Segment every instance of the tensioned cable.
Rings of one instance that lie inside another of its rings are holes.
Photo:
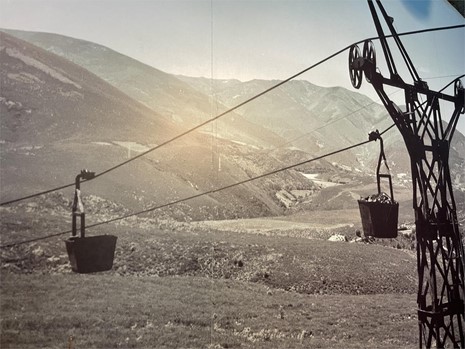
[[[297,137],[291,140],[284,142],[273,149],[278,149],[297,141],[307,136],[312,133],[322,129],[330,125],[347,118],[381,101],[379,98],[378,99],[367,104],[362,106],[359,108],[339,118],[330,121],[325,124]],[[443,91],[457,80],[465,76],[465,74],[457,77],[457,74],[453,74],[455,75],[438,76],[426,78],[421,78],[424,80],[430,80],[435,79],[455,77],[456,78],[437,92],[441,93]],[[387,95],[391,96],[402,91],[401,89],[395,91]],[[426,103],[422,103],[422,105]]]
[[[304,134],[300,135],[293,139],[282,143],[272,150],[279,149],[287,145],[295,142],[311,134],[337,122],[347,118],[369,107],[374,104],[375,104],[379,101],[380,103],[380,99],[375,100],[377,101],[373,101],[365,105],[363,105],[359,108],[350,112],[347,114],[339,118],[337,118],[326,123],[325,124],[311,130],[311,131],[307,132]],[[400,92],[401,90],[400,89],[390,94],[387,96],[391,96],[396,93]]]
[[[226,186],[198,194],[182,199],[158,206],[152,207],[148,209],[129,214],[105,221],[86,226],[86,228],[90,228],[129,218],[138,215],[150,212],[170,206],[187,201],[206,195],[207,195],[234,187],[271,175],[321,159],[338,153],[343,152],[368,143],[374,140],[369,140],[351,146],[316,157],[312,159],[308,160],[273,171]],[[71,233],[72,230],[65,231],[41,237],[0,246],[0,248],[7,248],[38,241]],[[438,92],[441,92],[457,80],[465,76],[465,74],[453,80]],[[380,136],[384,134],[396,125],[393,124],[379,134]],[[425,101],[415,109],[415,110],[425,103]]]
[[[92,180],[102,176],[154,151],[176,140],[181,138],[194,131],[228,114],[262,96],[303,74],[313,69],[349,49],[354,45],[360,44],[367,40],[378,40],[380,37],[373,37],[367,39],[361,40],[349,45],[299,72],[280,82],[244,101],[229,109],[224,112],[197,125],[162,143],[143,152],[100,173],[96,174]],[[75,185],[75,182],[69,184],[19,198],[0,203],[0,206],[6,205],[32,198],[52,192],[70,187]],[[456,29],[465,27],[465,23],[464,25],[458,25],[426,29],[406,32],[398,34],[398,36],[402,36],[418,34],[437,31]],[[392,35],[385,36],[389,39]],[[86,182],[87,180],[81,182]]]
[[[322,158],[340,153],[368,143],[374,140],[368,140],[327,154],[308,160],[276,170],[239,182],[230,185],[205,192],[189,197],[158,206],[152,207],[148,209],[122,216],[112,219],[87,226],[87,228],[90,228],[128,218],[160,209],[206,195],[207,195],[234,187],[280,172],[305,164],[322,159]],[[7,248],[38,241],[71,233],[72,230],[65,231],[41,237],[0,246],[0,249]],[[441,92],[451,85],[451,84],[465,76],[464,74],[451,81],[438,92]],[[379,134],[380,136],[384,134],[396,125],[392,123],[392,125]],[[416,108],[416,109],[425,103],[425,102]]]
[[[440,90],[437,92],[441,93],[443,91],[458,80],[464,77],[465,77],[465,74],[462,74],[462,75],[456,78],[450,82]]]
[[[340,149],[299,163],[288,166],[254,177],[219,188],[174,201],[158,206],[153,207],[140,211],[115,218],[105,221],[86,226],[86,228],[91,228],[136,216],[142,214],[150,212],[190,200],[200,197],[228,189],[268,176],[296,167],[319,160],[323,158],[343,152],[371,142],[374,140],[368,140],[357,144]],[[0,246],[0,249],[11,247],[38,241],[71,233],[72,230],[65,231],[41,237],[18,242]],[[465,74],[458,77],[442,88],[439,92],[441,92],[457,80],[465,76]],[[381,136],[395,126],[395,124],[393,124],[379,134]],[[425,101],[417,107],[414,111],[427,102]]]
[[[166,203],[158,206],[150,207],[150,208],[111,219],[86,226],[86,228],[91,228],[125,219],[147,213],[197,198],[203,196],[208,195],[235,187],[284,171],[306,164],[358,147],[374,141],[375,140],[367,140],[323,155],[278,169],[228,185],[191,196]],[[73,230],[69,230],[40,237],[0,246],[0,249],[7,248],[38,241],[71,233]],[[380,136],[390,130],[395,124],[392,125],[379,134]]]
[[[422,80],[433,80],[446,78],[455,77],[459,74],[452,74],[450,75],[435,76],[431,77],[422,77]]]

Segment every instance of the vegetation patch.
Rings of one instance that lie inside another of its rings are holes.
[[[352,295],[306,295],[280,290],[270,291],[266,286],[229,280],[218,280],[201,277],[150,277],[120,276],[110,273],[91,275],[72,274],[60,275],[21,275],[2,272],[1,290],[1,348],[35,348],[39,347],[62,348],[72,343],[75,348],[283,348],[364,348],[368,347],[385,348],[417,348],[415,306],[414,294]]]

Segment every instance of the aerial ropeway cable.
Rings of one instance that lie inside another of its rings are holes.
[[[154,151],[175,141],[212,122],[219,119],[224,116],[255,100],[301,75],[313,69],[329,60],[350,49],[355,45],[371,40],[378,40],[380,37],[373,37],[367,39],[361,40],[351,44],[330,55],[316,63],[285,79],[265,90],[255,95],[218,115],[203,122],[158,145],[151,148],[127,160],[96,174],[92,180],[96,179],[125,165]],[[4,206],[43,195],[74,186],[74,182],[57,187],[0,203],[0,206]],[[401,33],[397,36],[402,36],[418,34],[430,32],[464,28],[465,24],[463,25],[458,25],[425,29]],[[391,37],[387,34],[386,38]]]
[[[377,99],[370,102],[364,105],[359,108],[348,113],[338,118],[333,119],[326,123],[292,139],[284,142],[273,149],[277,149],[282,148],[289,144],[291,144],[305,137],[306,137],[312,133],[322,129],[337,122],[345,119],[356,114],[361,111],[381,101],[378,97]],[[452,75],[448,75],[436,76],[428,78],[423,79],[427,80],[456,77],[449,84],[442,88],[439,92],[441,92],[444,90],[458,79],[461,79],[465,75],[458,76],[458,74],[454,74]],[[387,96],[391,96],[402,91],[402,90],[399,89],[389,94]]]
[[[370,139],[320,156],[297,163],[278,169],[250,178],[228,185],[184,198],[172,201],[168,203],[151,207],[141,211],[135,212],[111,219],[86,226],[85,228],[91,228],[125,219],[154,211],[181,203],[203,196],[208,195],[235,187],[281,172],[328,157],[366,144],[375,140]],[[1,244],[0,249],[8,248],[51,238],[71,233],[72,229],[64,231],[44,236],[13,243],[2,245]],[[380,133],[381,136],[395,126],[395,124],[393,124]]]
[[[238,182],[222,187],[181,199],[157,206],[151,207],[147,209],[118,217],[105,221],[86,226],[85,228],[91,228],[102,225],[125,219],[164,208],[200,197],[222,191],[228,189],[262,178],[287,170],[322,159],[326,157],[340,153],[357,147],[371,142],[376,140],[368,138],[368,140],[326,154],[301,162],[291,165],[254,177]],[[0,249],[7,248],[43,240],[71,233],[72,229],[40,237],[3,245],[0,246]],[[441,89],[439,92],[441,92],[459,79],[465,77],[465,73],[459,77],[453,80]],[[379,137],[383,135],[396,125],[393,124],[379,134]],[[417,108],[419,108],[426,103],[426,101],[421,104],[419,104]]]

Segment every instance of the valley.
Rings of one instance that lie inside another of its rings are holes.
[[[416,289],[417,273],[410,164],[401,135],[394,129],[384,135],[387,157],[393,179],[395,199],[399,202],[399,236],[393,240],[364,237],[357,200],[377,192],[375,171],[380,147],[376,141],[332,156],[321,156],[366,140],[370,131],[387,129],[392,122],[382,106],[363,95],[338,87],[321,87],[304,80],[293,81],[197,129],[190,130],[272,86],[276,81],[218,80],[171,75],[95,43],[52,34],[7,30],[0,32],[0,186],[1,203],[31,195],[35,197],[0,206],[1,348],[69,347],[124,348],[311,348],[417,347]],[[81,193],[86,215],[87,236],[111,234],[118,237],[113,268],[105,273],[87,275],[72,273],[64,242],[70,234],[75,177],[83,168],[96,172],[97,178],[82,182]],[[457,131],[449,154],[459,224],[465,221],[465,137]],[[59,186],[64,188],[42,195],[33,195]]]

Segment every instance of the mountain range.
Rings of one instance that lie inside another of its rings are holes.
[[[1,132],[1,169],[2,201],[33,192],[71,180],[83,166],[99,172],[159,144],[243,102],[274,85],[279,81],[254,80],[246,82],[177,76],[163,72],[98,44],[54,34],[4,30],[0,37],[1,80],[0,103],[2,123]],[[285,84],[188,135],[143,157],[108,175],[106,180],[86,183],[89,191],[111,200],[118,201],[137,209],[210,190],[296,163],[366,140],[370,131],[387,129],[392,122],[383,107],[361,94],[338,87],[324,88],[303,80],[295,80]],[[316,196],[326,191],[298,172],[319,173],[331,181],[347,178],[344,182],[366,183],[368,174],[372,177],[378,157],[379,144],[371,144],[291,170],[238,187],[199,198],[193,203],[173,209],[166,214],[188,216],[192,219],[211,218],[226,218],[284,214],[290,207],[282,195],[289,195],[294,200],[293,191],[303,191],[303,202],[320,201]],[[401,178],[410,172],[408,156],[399,133],[394,129],[385,134],[386,153],[393,173]],[[457,132],[451,148],[451,167],[455,184],[462,185],[465,181],[462,174],[465,167],[465,138]]]

